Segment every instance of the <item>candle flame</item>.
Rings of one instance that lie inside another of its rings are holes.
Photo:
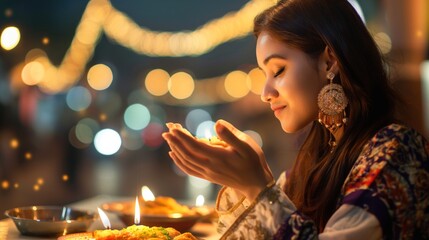
[[[143,201],[153,201],[155,200],[155,196],[154,195],[151,191],[147,186],[143,186],[141,190],[143,199],[145,200]]]
[[[210,139],[212,136],[211,132],[209,128],[208,127],[205,131],[205,137],[206,139]]]
[[[99,215],[103,225],[106,229],[111,229],[111,225],[109,220],[106,214],[99,208],[97,208],[98,210]]]
[[[140,222],[140,209],[139,204],[138,197],[136,197],[135,204],[135,213],[134,222],[137,226]]]
[[[203,195],[198,195],[196,199],[196,201],[195,205],[198,207],[200,207],[204,205],[205,200]]]

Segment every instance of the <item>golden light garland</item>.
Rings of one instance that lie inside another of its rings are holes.
[[[17,66],[21,71],[21,79],[27,84],[39,86],[42,91],[53,94],[67,90],[79,80],[83,73],[88,62],[91,58],[98,40],[103,32],[118,43],[138,53],[150,56],[169,56],[173,57],[188,56],[196,56],[204,54],[221,44],[248,35],[252,28],[253,17],[264,9],[274,4],[274,0],[254,0],[249,2],[238,11],[229,13],[220,18],[211,21],[193,31],[183,32],[157,32],[141,27],[124,14],[113,7],[109,0],[90,0],[77,27],[75,35],[59,67],[54,66],[45,54],[33,54],[27,58],[25,63]],[[43,70],[36,71],[42,63]],[[26,71],[32,71],[34,74],[27,74]]]

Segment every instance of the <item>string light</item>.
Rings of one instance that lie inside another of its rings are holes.
[[[43,92],[54,94],[67,90],[79,80],[85,69],[86,65],[92,56],[95,46],[103,31],[110,38],[122,45],[138,53],[150,56],[168,56],[172,57],[189,56],[196,56],[204,54],[221,44],[234,39],[241,38],[249,34],[252,28],[253,19],[257,14],[275,3],[271,0],[254,0],[249,2],[236,12],[231,12],[220,18],[212,20],[193,31],[165,32],[153,31],[138,25],[123,13],[114,8],[108,0],[92,0],[88,4],[77,27],[75,35],[68,50],[59,66],[55,67],[44,52],[33,57],[33,61],[40,63],[43,67],[43,79],[33,79],[29,83],[38,85]]]

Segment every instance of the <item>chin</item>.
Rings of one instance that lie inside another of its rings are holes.
[[[300,131],[308,127],[313,122],[310,122],[302,124],[289,124],[281,122],[281,126],[284,132],[289,133],[295,133]]]

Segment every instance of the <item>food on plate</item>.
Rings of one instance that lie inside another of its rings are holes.
[[[140,205],[140,209],[142,214],[153,215],[163,215],[180,214],[184,216],[198,214],[195,210],[185,205],[179,203],[173,198],[164,196],[156,197],[154,201],[143,201]],[[132,206],[129,210],[132,214],[134,210]]]
[[[142,225],[134,225],[118,230],[95,230],[93,233],[93,239],[98,240],[165,240],[196,240],[197,238],[191,233],[187,232],[181,233],[175,229],[170,227],[166,228],[162,227],[150,227]]]

